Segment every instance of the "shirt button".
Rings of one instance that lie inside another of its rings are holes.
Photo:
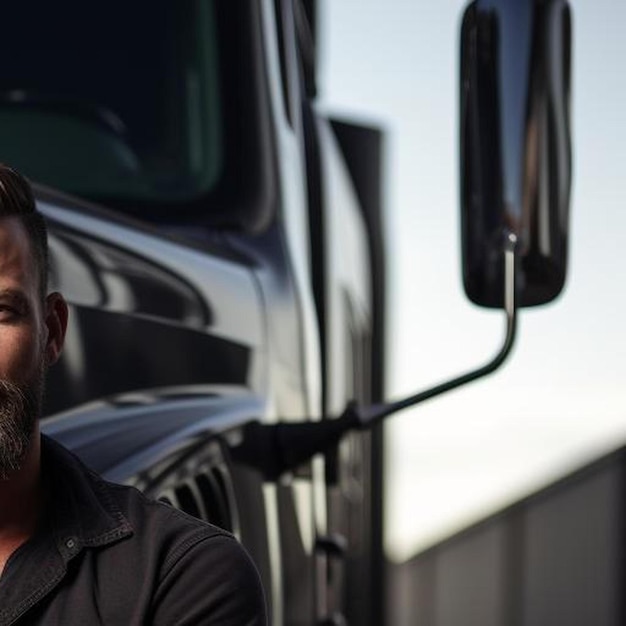
[[[67,540],[65,544],[67,548],[71,550],[75,547],[76,544],[75,540],[70,538],[70,539]]]

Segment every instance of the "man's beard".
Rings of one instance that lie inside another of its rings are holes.
[[[36,374],[26,383],[19,384],[6,380],[0,379],[0,481],[9,479],[15,472],[20,470],[24,461],[28,454],[31,447],[35,424],[40,415],[42,406],[45,371],[43,363]]]

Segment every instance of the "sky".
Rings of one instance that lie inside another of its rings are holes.
[[[403,560],[460,529],[626,443],[626,396],[622,382],[626,357],[624,329],[626,257],[622,238],[626,228],[626,81],[624,77],[626,4],[623,0],[570,1],[573,14],[573,56],[572,131],[574,152],[568,277],[565,291],[553,304],[521,311],[517,342],[509,361],[494,375],[392,417],[386,428],[386,549],[391,559]],[[458,114],[458,60],[460,19],[465,3],[456,0],[322,0],[322,97],[325,110],[384,127],[387,133],[386,216],[389,263],[389,398],[401,398],[484,364],[499,348],[505,330],[503,313],[483,310],[469,303],[462,291],[459,226]]]

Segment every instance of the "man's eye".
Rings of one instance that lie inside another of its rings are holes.
[[[7,320],[14,319],[18,317],[20,313],[17,308],[12,306],[6,305],[0,305],[0,320]]]

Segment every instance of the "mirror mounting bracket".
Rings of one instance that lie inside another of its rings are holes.
[[[392,414],[464,385],[491,373],[500,367],[510,353],[516,336],[517,318],[516,283],[518,252],[518,241],[515,233],[507,232],[504,238],[504,308],[506,315],[506,330],[503,344],[495,356],[483,366],[426,390],[398,401],[362,407],[352,400],[338,418],[299,422],[281,422],[273,424],[250,423],[246,426],[242,443],[232,450],[233,458],[260,470],[266,479],[273,480],[305,463],[316,454],[328,451],[348,432],[358,430],[368,430]]]
[[[517,325],[516,279],[517,269],[517,256],[518,238],[513,232],[507,232],[504,238],[504,309],[506,316],[506,329],[503,344],[495,356],[486,364],[476,369],[414,395],[395,402],[378,404],[358,410],[361,428],[369,428],[387,416],[402,409],[410,407],[466,384],[491,373],[500,367],[509,355],[515,341]]]

